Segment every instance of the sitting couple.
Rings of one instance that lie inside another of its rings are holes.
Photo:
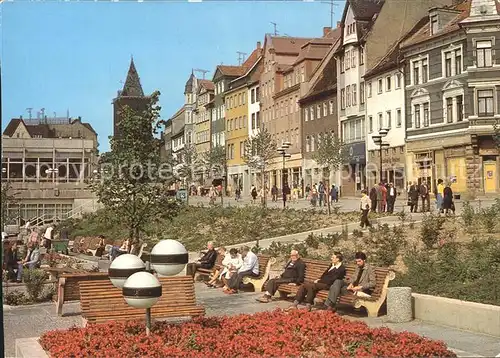
[[[263,297],[258,300],[261,302],[269,302],[276,292],[280,284],[288,283],[294,285],[300,285],[297,292],[293,304],[286,310],[296,309],[300,303],[305,302],[307,310],[312,310],[317,293],[322,290],[329,290],[328,298],[325,303],[328,311],[335,311],[338,298],[342,295],[349,294],[366,297],[371,295],[375,287],[376,281],[374,268],[366,262],[366,255],[362,252],[355,253],[356,264],[356,268],[352,276],[345,280],[346,273],[346,269],[343,263],[343,255],[339,252],[334,252],[331,258],[331,264],[323,273],[320,278],[312,282],[308,281],[304,282],[304,275],[305,265],[299,257],[297,251],[291,251],[290,260],[286,265],[284,273],[279,278],[269,280],[266,286],[266,292]]]

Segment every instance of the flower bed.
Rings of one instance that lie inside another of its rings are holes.
[[[73,328],[68,330],[46,332],[40,339],[40,343],[52,358],[89,356],[96,357],[202,357],[353,357],[371,357],[375,356],[394,357],[456,357],[454,353],[448,351],[444,343],[430,340],[408,332],[396,333],[386,328],[370,329],[365,323],[357,321],[349,321],[337,315],[326,312],[308,312],[299,310],[288,313],[277,310],[273,312],[266,312],[248,315],[200,318],[180,324],[156,323],[149,337],[145,335],[144,323],[138,322],[113,323],[89,325],[85,328]]]

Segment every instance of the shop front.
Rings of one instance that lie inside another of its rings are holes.
[[[341,174],[341,196],[355,196],[359,194],[361,190],[366,189],[366,178],[365,174],[366,164],[366,147],[365,142],[359,142],[346,145],[347,160],[343,166]]]

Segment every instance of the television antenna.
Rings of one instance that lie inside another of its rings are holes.
[[[248,54],[243,52],[237,51],[238,57],[238,62],[240,66],[241,66],[244,61],[245,61],[245,56]]]
[[[202,73],[203,80],[204,78],[205,80],[205,74],[211,71],[207,70],[201,69],[193,69],[194,72],[198,72]]]
[[[331,21],[330,26],[333,30],[334,26],[334,23],[335,9],[338,5],[339,4],[335,3],[335,0],[331,0],[327,1],[321,1],[322,4],[326,4],[330,5],[330,15]]]
[[[32,112],[33,108],[31,107],[27,108],[26,109],[28,113],[30,121],[32,118]]]
[[[277,23],[273,22],[269,22],[273,25],[274,29],[274,36],[278,36],[277,25]]]

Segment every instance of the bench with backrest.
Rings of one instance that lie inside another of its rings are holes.
[[[134,308],[128,305],[123,297],[122,290],[113,286],[109,280],[104,280],[100,281],[86,281],[80,282],[81,309],[84,323],[100,323],[115,320],[126,320],[145,319],[145,310]],[[151,317],[158,319],[181,317],[193,317],[205,315],[205,308],[196,304],[194,282],[191,276],[176,276],[174,277],[163,277],[159,278],[162,288],[162,295],[157,302],[151,309]]]
[[[395,273],[387,268],[375,267],[376,285],[371,297],[363,298],[351,294],[343,295],[339,298],[339,304],[349,305],[356,308],[365,307],[369,317],[376,317],[386,298],[389,282],[395,278]],[[323,273],[329,266],[330,262],[317,260],[303,259],[306,266],[305,273],[305,280],[311,282],[320,278]],[[296,294],[299,286],[284,284],[279,286],[278,291],[281,297],[285,297],[289,294]],[[318,299],[325,300],[328,296],[328,290],[321,290],[316,296]],[[354,273],[355,265],[346,265],[347,277],[350,277]]]
[[[208,278],[215,270],[219,270],[222,266],[222,262],[224,258],[224,255],[220,255],[218,252],[217,256],[216,261],[213,268],[210,269],[198,268],[197,269],[194,277],[195,283],[198,279],[203,278]]]
[[[76,301],[80,300],[80,294],[79,283],[83,281],[96,280],[109,280],[108,273],[102,272],[87,272],[85,273],[64,273],[59,277],[57,289],[56,309],[57,315],[62,315],[63,306],[64,302],[72,301]]]
[[[268,255],[259,254],[257,255],[259,264],[259,277],[252,277],[248,276],[243,278],[243,284],[252,284],[256,292],[262,291],[265,284],[269,277],[270,272],[271,268],[271,265],[275,263],[276,259],[272,258]]]

